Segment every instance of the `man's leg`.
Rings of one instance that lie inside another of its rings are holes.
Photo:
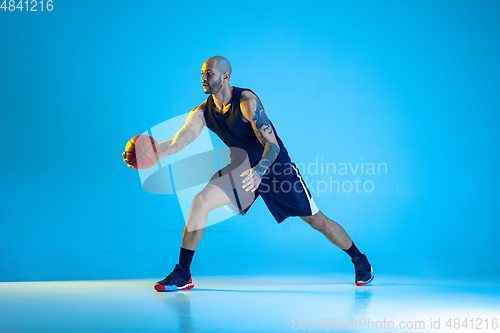
[[[209,184],[197,195],[196,195],[192,203],[191,209],[185,225],[182,240],[182,248],[194,251],[197,245],[202,238],[208,215],[209,212],[219,207],[226,205],[231,204],[231,200],[229,198],[219,187]]]
[[[371,266],[368,261],[365,255],[361,254],[348,235],[340,225],[334,221],[328,218],[319,210],[317,213],[311,216],[300,217],[315,229],[323,233],[331,242],[339,247],[347,253],[351,258],[355,266],[355,270],[356,276],[355,281],[356,285],[364,285],[370,282],[373,278]]]
[[[321,232],[333,243],[342,249],[342,250],[346,250],[350,248],[353,242],[343,228],[339,224],[328,218],[320,211],[311,216],[303,217],[299,217],[313,227],[315,229]]]
[[[190,268],[192,258],[197,245],[201,239],[203,234],[209,212],[214,209],[231,203],[231,201],[224,191],[214,185],[208,184],[200,193],[196,195],[193,201],[189,215],[184,228],[182,240],[182,245],[179,258],[179,262],[172,273],[168,275],[165,279],[156,283],[155,290],[160,291],[174,291],[194,288],[191,277]]]

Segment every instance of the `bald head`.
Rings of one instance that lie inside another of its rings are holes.
[[[232,69],[229,61],[225,58],[221,56],[213,56],[205,61],[206,65],[210,64],[212,66],[216,66],[219,70],[221,75],[222,74],[227,72],[230,76]]]
[[[229,89],[229,80],[231,73],[231,66],[228,60],[221,56],[215,56],[206,60],[203,65],[201,69],[203,88],[206,94],[215,94],[219,92],[224,89]]]

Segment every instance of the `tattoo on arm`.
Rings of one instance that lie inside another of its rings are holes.
[[[197,110],[199,110],[198,119],[200,119],[205,127],[206,125],[204,114],[204,107],[201,108]]]
[[[196,132],[193,130],[188,128],[179,133],[179,135],[175,140],[175,144],[176,148],[182,149],[190,143],[196,138]]]
[[[266,142],[266,143],[262,158],[258,164],[259,174],[262,178],[263,175],[268,169],[275,160],[277,157],[279,153],[279,146],[275,144],[270,142]]]
[[[257,99],[256,102],[256,109],[254,117],[252,119],[255,123],[256,128],[259,132],[258,138],[263,135],[260,135],[260,130],[264,133],[271,134],[273,133],[271,124],[264,111],[264,109],[259,99]]]
[[[258,171],[261,177],[267,170],[277,157],[280,149],[278,145],[267,140],[264,134],[273,134],[273,131],[271,123],[264,111],[264,109],[259,99],[256,99],[256,111],[254,116],[252,119],[255,124],[254,132],[259,140],[265,147],[262,158],[258,165]]]
[[[186,129],[179,133],[179,134],[176,138],[161,142],[160,143],[160,157],[166,157],[171,155],[181,150],[185,147],[196,138],[196,132],[190,129]]]
[[[159,143],[160,149],[159,153],[161,158],[169,156],[181,150],[194,140],[198,135],[201,131],[200,124],[196,124],[196,121],[200,121],[205,127],[204,108],[204,102],[203,104],[193,109],[191,112],[198,112],[198,114],[190,114],[191,120],[188,119],[188,123],[178,132],[174,138],[169,140],[163,141]],[[195,128],[196,130],[191,129]]]

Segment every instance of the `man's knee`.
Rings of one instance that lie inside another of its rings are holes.
[[[322,219],[323,215],[319,210],[316,214],[309,216],[307,216],[299,217],[306,222],[312,227],[315,229],[319,230],[322,229],[322,228],[324,224],[323,217]]]
[[[193,209],[199,212],[203,212],[208,214],[212,210],[218,207],[231,203],[230,199],[227,196],[223,191],[216,187],[211,186],[207,186],[206,188],[195,196],[192,203],[192,209]]]
[[[202,191],[195,196],[192,203],[192,209],[197,210],[195,211],[200,211],[208,213],[211,210],[209,206],[209,202],[207,197],[206,194]]]

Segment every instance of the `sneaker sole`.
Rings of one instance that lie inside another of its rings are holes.
[[[194,284],[193,283],[189,283],[181,287],[178,287],[174,285],[172,286],[167,286],[161,285],[159,284],[154,286],[154,288],[156,291],[163,292],[171,292],[183,290],[186,290],[194,288]]]
[[[373,280],[374,277],[373,272],[373,267],[371,270],[371,278],[367,281],[359,281],[359,282],[357,281],[355,282],[356,286],[361,286],[365,285],[369,283]]]
[[[373,274],[370,279],[368,281],[364,281],[356,282],[356,286],[361,286],[366,285],[372,281],[374,277]]]

